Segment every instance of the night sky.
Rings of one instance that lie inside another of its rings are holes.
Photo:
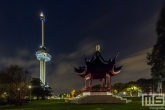
[[[146,63],[146,53],[151,51],[152,47],[156,42],[157,36],[155,30],[158,17],[163,4],[163,0],[86,0],[1,0],[0,3],[0,54],[0,68],[3,68],[12,64],[17,64],[31,71],[32,73],[32,77],[39,77],[39,62],[36,58],[35,54],[41,44],[41,22],[39,16],[40,12],[44,13],[46,19],[45,24],[45,45],[49,54],[52,55],[52,60],[47,63],[46,81],[52,87],[55,94],[63,93],[71,91],[73,89],[80,90],[83,86],[83,79],[77,75],[71,65],[77,67],[85,65],[83,54],[85,53],[87,58],[91,59],[95,51],[95,46],[99,44],[101,48],[101,53],[105,60],[108,60],[114,57],[119,50],[120,53],[117,59],[117,65],[119,66],[127,62],[127,64],[118,75],[112,77],[112,84],[119,82],[135,81],[140,78],[150,78],[150,67]],[[94,83],[99,83],[99,81],[94,81]]]

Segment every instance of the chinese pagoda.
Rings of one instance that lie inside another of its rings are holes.
[[[118,67],[115,65],[117,56],[118,56],[119,52],[117,54],[113,59],[109,59],[108,61],[104,60],[102,56],[101,57],[100,47],[98,44],[96,47],[96,51],[93,56],[91,60],[87,60],[86,56],[84,54],[85,60],[85,66],[81,66],[78,68],[74,67],[76,73],[83,78],[84,78],[84,88],[82,88],[82,91],[85,92],[111,92],[111,77],[116,75],[119,74],[123,65]],[[94,79],[99,80],[100,80],[100,87],[97,89],[92,88],[92,83]],[[89,81],[89,87],[86,86],[86,83],[88,79]]]

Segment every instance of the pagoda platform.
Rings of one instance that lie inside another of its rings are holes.
[[[69,99],[70,100],[66,100],[66,102],[80,104],[85,104],[90,103],[88,104],[103,103],[128,103],[132,101],[130,100],[126,100],[128,99],[117,96],[113,95],[109,92],[85,92],[84,91],[83,96]]]
[[[95,95],[113,95],[109,92],[83,92],[82,96]]]

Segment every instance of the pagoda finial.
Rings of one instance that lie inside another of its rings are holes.
[[[99,51],[100,53],[100,45],[96,45],[96,51]]]

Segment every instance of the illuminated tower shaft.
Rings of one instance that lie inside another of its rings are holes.
[[[44,85],[45,84],[46,74],[45,76],[46,70],[46,65],[44,64],[46,64],[44,59],[41,59],[40,62],[40,78]]]
[[[37,58],[40,62],[40,79],[45,86],[46,82],[45,84],[46,75],[46,62],[51,60],[51,54],[50,56],[47,52],[46,54],[46,48],[44,46],[44,25],[45,17],[42,12],[40,15],[40,17],[42,24],[42,47],[41,45],[39,49],[36,53]]]
[[[46,74],[45,76],[46,70],[46,66],[45,59],[43,58],[41,59],[40,60],[40,78],[43,83],[44,84],[45,84]],[[42,47],[44,47],[44,23],[45,17],[43,15],[44,14],[40,15],[42,24]],[[42,19],[41,15],[42,16],[44,17]]]

